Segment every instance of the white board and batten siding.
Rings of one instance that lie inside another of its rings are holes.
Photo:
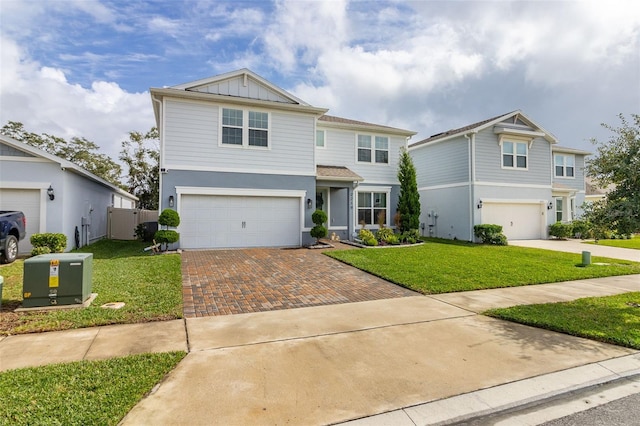
[[[301,243],[302,213],[303,209],[304,191],[281,191],[202,188],[178,188],[179,198],[178,208],[181,218],[181,223],[179,229],[181,247],[186,249],[256,247],[298,247]]]
[[[195,101],[188,101],[173,99],[165,99],[164,153],[163,162],[165,169],[241,172],[272,173],[303,175],[315,175],[314,160],[314,116],[280,111],[269,111],[270,123],[270,148],[259,148],[228,146],[219,146],[220,118],[221,106]],[[253,109],[250,107],[229,106],[233,108]]]

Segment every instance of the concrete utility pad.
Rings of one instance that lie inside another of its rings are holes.
[[[135,407],[124,420],[124,424],[171,424],[177,419],[188,419],[189,424],[328,424],[367,416],[610,358],[630,354],[630,350],[480,316],[465,316],[455,318],[296,339],[194,352],[190,353],[168,377],[155,392]]]

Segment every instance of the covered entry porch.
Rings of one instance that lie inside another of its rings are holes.
[[[325,212],[328,218],[325,226],[328,230],[328,234],[327,238],[332,239],[349,240],[354,232],[352,219],[354,208],[353,196],[355,188],[364,180],[362,177],[345,167],[337,166],[326,166],[318,165],[316,179],[316,191],[315,208]]]

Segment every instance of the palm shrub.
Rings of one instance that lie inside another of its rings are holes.
[[[179,239],[179,232],[167,228],[172,227],[177,227],[180,223],[180,217],[176,210],[168,209],[164,209],[161,213],[158,219],[158,224],[165,227],[165,229],[157,231],[154,236],[155,242],[164,244],[164,250],[168,250],[168,245],[177,242]]]
[[[327,229],[323,225],[327,220],[327,214],[323,210],[317,209],[312,215],[312,222],[316,225],[310,230],[310,235],[314,238],[316,238],[316,244],[320,244],[320,239],[326,237],[327,233]]]

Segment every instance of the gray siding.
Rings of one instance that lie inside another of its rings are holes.
[[[551,148],[550,143],[543,138],[536,138],[528,152],[528,170],[502,169],[502,156],[501,147],[498,142],[499,136],[493,133],[493,128],[487,128],[476,134],[475,150],[476,180],[483,182],[494,182],[520,184],[543,185],[551,185]]]
[[[22,157],[34,157],[34,156],[28,153],[26,153],[15,148],[4,144],[0,143],[0,156]]]
[[[555,176],[555,163],[552,163],[553,182],[568,186],[570,188],[575,189],[581,191],[585,191],[585,179],[584,181],[585,171],[584,169],[585,165],[585,156],[576,154],[575,157],[575,175],[573,178],[559,177]],[[559,152],[558,154],[565,155],[572,155]]]
[[[315,175],[314,160],[315,135],[314,130],[314,118],[308,115],[280,112],[270,112],[271,125],[270,132],[270,149],[243,148],[219,146],[218,136],[219,130],[219,106],[201,103],[167,100],[165,104],[165,119],[162,167],[169,169],[182,169],[231,170],[282,173],[286,171],[291,173]]]
[[[421,207],[420,221],[426,225],[420,231],[426,236],[431,236],[440,238],[455,239],[470,241],[473,240],[470,228],[469,216],[471,209],[469,203],[469,186],[427,190],[420,191]]]
[[[325,148],[318,148],[315,153],[316,157],[316,164],[321,165],[325,165],[342,166],[347,167],[365,179],[365,183],[370,182],[381,184],[398,184],[397,175],[400,150],[405,144],[406,138],[399,136],[397,137],[389,136],[389,164],[361,163],[356,161],[357,149],[357,141],[356,136],[358,133],[375,135],[375,133],[350,131],[340,129],[324,128],[318,123],[318,130],[325,130]]]
[[[461,137],[432,145],[426,144],[410,151],[417,174],[417,183],[419,188],[423,187],[465,182],[469,182],[469,142],[462,135]]]

